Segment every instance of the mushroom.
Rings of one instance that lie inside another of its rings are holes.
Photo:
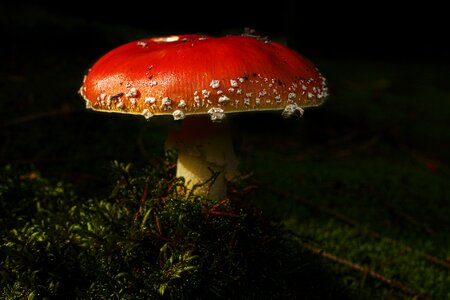
[[[181,129],[169,135],[165,146],[178,149],[177,176],[185,178],[186,186],[195,193],[205,195],[215,199],[223,199],[226,195],[226,186],[227,176],[232,176],[237,170],[238,162],[234,153],[230,133],[225,118],[226,114],[259,111],[280,110],[283,117],[301,116],[305,107],[317,106],[323,103],[328,94],[325,79],[313,64],[294,51],[280,44],[256,36],[248,35],[217,37],[190,34],[146,39],[128,43],[110,51],[96,62],[85,77],[80,92],[86,102],[87,107],[100,111],[142,115],[147,119],[159,115],[172,115],[175,120],[182,120]]]

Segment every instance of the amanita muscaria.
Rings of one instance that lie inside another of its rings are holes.
[[[207,181],[212,175],[212,171],[219,174],[214,183],[197,188],[193,191],[219,200],[226,197],[226,175],[236,172],[238,163],[234,153],[230,134],[225,120],[226,114],[259,111],[280,110],[283,117],[301,116],[305,107],[317,106],[323,103],[328,94],[325,79],[312,63],[294,51],[278,43],[248,35],[236,36],[214,37],[202,35],[180,35],[174,36],[152,38],[131,42],[114,49],[102,57],[94,64],[85,77],[80,92],[86,101],[87,107],[100,111],[142,115],[147,119],[159,115],[172,115],[175,120],[182,120],[181,129],[169,135],[167,145],[178,149],[177,176],[184,177],[188,188]]]

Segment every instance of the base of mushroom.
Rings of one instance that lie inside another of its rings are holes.
[[[205,162],[204,159],[187,155],[179,155],[177,163],[177,170],[176,177],[185,177],[186,185],[195,195],[207,195],[212,198],[217,199],[224,199],[226,196],[226,192],[227,186],[224,174],[223,166],[219,166],[211,163]]]
[[[183,120],[180,130],[173,133],[169,136],[166,144],[166,148],[171,149],[175,148],[178,149],[177,171],[177,177],[184,177],[187,187],[192,190],[196,195],[205,195],[218,200],[226,197],[226,175],[236,173],[238,163],[233,148],[229,127],[227,122],[213,123],[208,116],[192,116]]]

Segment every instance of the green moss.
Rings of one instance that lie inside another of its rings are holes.
[[[300,250],[296,241],[288,237],[288,233],[262,218],[258,209],[241,203],[241,194],[229,201],[214,202],[210,199],[187,194],[182,181],[155,167],[136,172],[128,165],[115,162],[113,166],[113,189],[108,197],[84,199],[75,195],[69,185],[45,180],[34,171],[20,175],[9,166],[2,171],[0,202],[3,206],[2,224],[12,224],[2,228],[1,261],[2,299],[76,299],[150,299],[162,297],[172,299],[252,299],[259,297],[293,299],[301,295],[321,295],[325,298],[346,293],[319,264],[314,264],[314,258]],[[238,191],[238,181],[233,189]]]
[[[425,255],[431,255],[444,261],[448,255],[449,241],[447,232],[450,225],[448,217],[449,208],[446,204],[448,197],[448,176],[444,173],[430,172],[411,160],[396,158],[396,164],[378,158],[366,159],[360,154],[350,158],[316,160],[290,161],[285,157],[279,158],[267,153],[249,160],[243,167],[254,170],[255,177],[265,181],[260,190],[251,201],[258,204],[268,216],[278,218],[285,226],[305,239],[311,240],[320,248],[339,257],[359,264],[388,278],[395,279],[418,293],[437,299],[449,298],[448,289],[450,283],[447,268],[435,264],[428,260]],[[346,267],[335,265],[331,267],[344,277],[347,285],[364,298],[384,299],[400,294],[394,289],[351,271]],[[292,197],[281,196],[272,190],[285,192]],[[302,201],[306,201],[313,205],[304,205]],[[261,160],[266,161],[264,165],[259,164]],[[340,220],[336,215],[346,218]],[[326,207],[327,211],[319,210]]]

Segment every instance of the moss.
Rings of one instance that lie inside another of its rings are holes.
[[[135,172],[130,165],[114,162],[112,179],[114,183],[109,196],[84,199],[76,195],[67,183],[47,181],[34,171],[19,175],[8,165],[2,172],[0,202],[3,207],[2,223],[12,225],[2,227],[1,261],[2,299],[25,299],[150,299],[157,298],[180,299],[253,299],[257,297],[293,299],[301,295],[322,295],[325,299],[339,294],[346,296],[345,289],[332,281],[333,277],[318,264],[314,264],[314,258],[300,250],[296,241],[285,231],[262,217],[259,210],[241,201],[243,195],[237,182],[230,200],[215,203],[210,199],[186,193],[182,180],[174,178],[172,174],[154,167]]]
[[[306,239],[313,241],[318,247],[343,259],[349,260],[389,278],[395,279],[418,293],[437,299],[449,298],[448,289],[449,284],[448,267],[440,266],[426,258],[427,254],[447,262],[449,241],[446,228],[450,226],[448,218],[449,211],[446,202],[448,198],[448,174],[438,172],[431,172],[411,160],[396,158],[395,163],[372,156],[370,161],[360,154],[350,158],[292,161],[266,153],[261,159],[261,154],[254,155],[253,159],[247,159],[248,168],[255,172],[255,177],[264,182],[260,190],[248,200],[258,204],[268,217],[277,218],[289,229]],[[350,288],[363,298],[382,299],[405,296],[394,289],[340,266],[330,264],[331,268],[340,274]],[[290,196],[281,196],[274,191],[281,191]],[[264,165],[259,164],[261,160],[266,161]]]

